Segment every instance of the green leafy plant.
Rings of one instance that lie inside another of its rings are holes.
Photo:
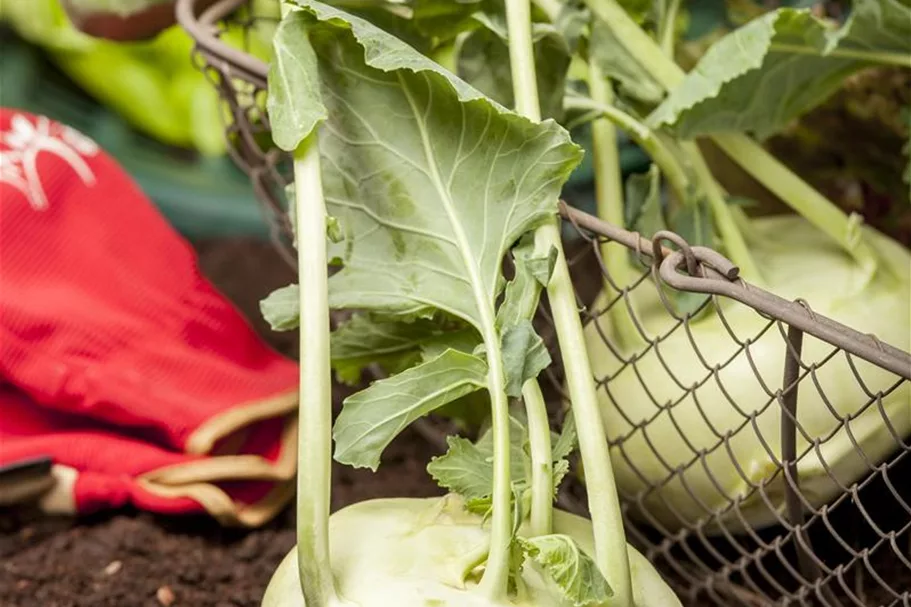
[[[294,201],[300,284],[280,290],[263,302],[264,313],[275,328],[301,327],[301,431],[297,547],[279,567],[264,598],[264,605],[603,605],[676,605],[680,604],[646,559],[627,546],[578,314],[556,222],[556,205],[560,190],[582,153],[556,121],[540,121],[534,72],[532,23],[527,0],[507,2],[508,47],[517,113],[512,112],[371,22],[318,2],[286,3],[275,36],[268,105],[276,144],[294,154]],[[490,406],[490,428],[476,443],[452,437],[449,453],[431,462],[428,469],[451,494],[439,500],[375,500],[351,506],[329,517],[330,366],[348,376],[373,360],[396,372],[347,399],[333,429],[337,461],[375,469],[385,447],[410,421],[482,391]],[[556,318],[578,426],[568,424],[560,436],[553,436],[536,376],[551,360],[530,321],[542,291],[546,291]],[[590,486],[592,522],[553,509],[555,489],[566,472],[577,435]],[[360,312],[330,339],[327,320],[330,307]],[[508,254],[516,267],[510,280],[501,271]],[[326,263],[332,259],[339,269],[329,278]]]
[[[620,305],[612,306],[605,325],[582,328],[556,221],[556,197],[582,155],[564,128],[591,124],[598,211],[605,220],[650,234],[671,227],[693,244],[719,247],[739,267],[741,276],[785,297],[806,297],[813,309],[908,348],[911,255],[900,246],[846,215],[754,142],[826,99],[845,76],[868,65],[905,62],[901,34],[909,8],[896,0],[858,0],[850,22],[837,27],[797,8],[768,13],[721,38],[689,75],[672,58],[684,6],[673,0],[646,2],[527,0],[352,0],[327,5],[305,0],[283,3],[269,82],[269,111],[276,145],[294,155],[293,221],[296,225],[300,281],[263,301],[264,315],[279,330],[301,327],[301,463],[299,475],[299,543],[273,576],[264,605],[679,605],[650,564],[625,543],[617,487],[630,494],[651,483],[650,516],[670,530],[693,522],[774,473],[775,463],[744,417],[778,434],[766,384],[779,387],[786,348],[753,312],[727,303],[726,321],[702,312],[706,298],[676,293],[670,300],[690,326],[650,348],[645,338],[663,334],[674,324],[655,288],[626,289],[639,280],[626,249],[607,243],[601,252],[614,284],[606,284],[597,306],[623,296],[639,323]],[[428,464],[428,471],[449,494],[440,500],[369,500],[329,516],[331,443],[341,463],[376,469],[384,449],[408,424],[429,413],[475,414],[488,412],[487,429],[477,441],[450,436],[448,452]],[[842,482],[856,476],[866,463],[853,446],[859,440],[870,460],[887,456],[890,432],[911,433],[908,386],[895,390],[887,372],[853,361],[867,388],[884,393],[880,404],[855,415],[865,397],[847,362],[829,360],[815,374],[828,399],[804,393],[799,416],[810,440],[838,430],[834,412],[851,418],[851,429],[826,442],[821,456]],[[706,137],[795,210],[796,216],[748,219],[745,202],[723,191],[694,138]],[[537,376],[551,361],[531,321],[542,292],[546,294],[556,328],[573,421],[558,436],[551,431]],[[591,522],[554,509],[552,502],[576,440],[584,466]],[[650,172],[622,184],[615,145],[620,128],[654,160]],[[347,399],[332,429],[329,407],[330,374],[353,384],[373,365],[389,375]],[[807,495],[822,503],[836,490],[819,459],[804,458],[799,468]],[[673,419],[664,404],[693,383],[698,400],[680,404]],[[704,452],[704,466],[688,466],[694,452],[707,451],[727,432],[732,452]],[[763,504],[743,503],[750,525],[769,523]],[[328,309],[356,312],[330,336]],[[759,335],[746,358],[727,327],[742,335]],[[610,377],[614,400],[595,390],[592,373]],[[627,435],[625,456],[608,450],[608,440]],[[809,360],[825,359],[824,346],[815,342],[803,352]],[[684,469],[685,483],[664,483],[670,472]],[[897,36],[870,36],[876,18],[879,28]]]
[[[601,215],[618,225],[627,217],[646,234],[670,226],[692,243],[720,247],[749,281],[788,299],[803,298],[813,310],[907,350],[911,347],[911,254],[898,244],[862,224],[861,217],[846,215],[749,137],[771,135],[830,96],[851,73],[878,64],[911,65],[911,6],[895,0],[857,0],[847,21],[839,27],[813,16],[809,10],[786,8],[762,14],[715,42],[689,74],[676,65],[667,46],[645,33],[615,0],[590,0],[574,7],[595,15],[589,36],[606,38],[632,58],[640,87],[659,85],[668,94],[656,105],[630,84],[629,64],[619,73],[590,49],[589,96],[567,100],[598,113],[602,134],[593,151],[606,159],[595,168]],[[677,330],[652,347],[645,341],[667,334],[678,321],[666,313],[653,288],[627,291],[629,305],[613,305],[606,321],[587,328],[587,341],[597,377],[611,377],[610,394],[602,393],[602,410],[609,438],[623,441],[624,456],[616,449],[612,457],[624,493],[645,495],[649,517],[670,532],[718,513],[729,528],[743,524],[729,505],[739,499],[739,510],[753,528],[776,522],[775,513],[751,488],[774,479],[766,491],[783,509],[784,489],[776,460],[781,449],[774,390],[780,388],[787,349],[776,329],[742,305],[720,302],[726,317],[697,313],[705,298],[677,298],[678,313],[690,315],[687,331]],[[831,346],[810,339],[802,356],[821,365],[800,395],[798,444],[802,493],[819,507],[895,448],[894,434],[911,435],[911,394],[907,385],[896,387],[894,376],[872,365],[831,357]],[[692,137],[706,137],[798,214],[752,219],[717,185]],[[631,183],[626,210],[610,154],[613,124],[635,132],[654,160],[653,176]],[[635,279],[620,248],[607,245],[603,255],[617,285],[632,285]],[[621,295],[609,286],[595,305],[603,307]],[[668,183],[673,206],[661,205],[660,182]],[[883,395],[874,407],[866,390]],[[824,436],[827,440],[815,451],[811,442]],[[604,334],[619,348],[612,351],[604,343]]]

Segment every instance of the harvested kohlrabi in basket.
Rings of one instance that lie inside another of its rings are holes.
[[[904,247],[843,212],[772,157],[746,133],[764,137],[779,130],[836,91],[845,78],[863,68],[881,64],[911,67],[911,6],[898,0],[854,0],[849,18],[840,26],[818,18],[809,10],[783,8],[765,14],[717,41],[688,75],[673,62],[673,17],[680,2],[658,2],[667,9],[648,33],[614,0],[587,0],[583,3],[541,2],[559,22],[575,12],[593,18],[588,29],[588,93],[567,97],[567,105],[591,112],[595,137],[596,185],[600,215],[618,226],[633,217],[631,227],[649,235],[665,227],[683,234],[691,244],[720,248],[740,269],[740,277],[785,299],[804,299],[810,309],[906,351],[911,349],[911,254]],[[709,521],[706,531],[737,530],[744,519],[753,529],[778,522],[785,503],[784,479],[780,472],[782,412],[773,393],[781,388],[787,350],[779,330],[748,307],[731,301],[716,302],[725,315],[698,311],[704,297],[676,297],[678,314],[693,313],[686,328],[670,332],[678,320],[669,314],[652,286],[628,291],[629,311],[623,300],[586,328],[586,341],[596,377],[612,379],[599,395],[614,466],[623,495],[640,497],[649,522],[658,522],[667,533]],[[887,371],[844,355],[820,340],[807,339],[801,360],[820,365],[801,386],[797,413],[800,492],[814,508],[825,504],[896,449],[896,438],[911,435],[911,386]],[[709,137],[725,154],[795,211],[793,215],[750,219],[716,182],[694,140]],[[615,125],[632,133],[655,161],[651,173],[628,183],[625,210],[621,185],[609,159]],[[633,285],[639,275],[620,246],[606,245],[603,254],[608,271],[617,286]],[[659,198],[662,184],[676,203],[677,213],[669,220]],[[593,309],[602,309],[619,294],[608,285]],[[765,492],[774,503],[767,502],[753,488],[774,479]]]
[[[278,291],[263,302],[263,311],[275,328],[301,327],[300,463],[298,477],[298,544],[274,574],[262,603],[267,606],[387,605],[399,607],[517,605],[662,607],[681,604],[643,556],[627,545],[582,329],[557,226],[557,200],[562,186],[582,154],[557,122],[540,120],[528,0],[506,1],[516,112],[511,112],[372,23],[317,2],[284,3],[269,81],[269,110],[275,142],[294,156],[294,202],[300,283]],[[414,419],[479,392],[489,395],[491,425],[477,443],[451,436],[449,453],[431,462],[428,469],[450,494],[438,499],[384,499],[358,503],[329,516],[331,437],[338,462],[376,469],[385,446]],[[329,308],[357,310],[357,316],[339,329],[347,343],[374,344],[409,341],[415,346],[394,361],[399,371],[348,398],[332,430]],[[563,353],[575,423],[568,422],[559,436],[552,433],[536,377],[551,360],[530,322],[542,290],[547,292]],[[592,521],[553,509],[554,492],[568,467],[566,458],[578,440],[586,472]],[[516,273],[508,282],[500,270],[507,255],[514,261]],[[339,269],[328,278],[327,262]]]

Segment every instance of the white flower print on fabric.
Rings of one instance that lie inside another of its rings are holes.
[[[53,154],[68,164],[88,187],[95,184],[95,176],[83,158],[96,155],[99,151],[97,144],[86,136],[69,127],[55,123],[43,116],[36,116],[34,123],[26,115],[16,114],[11,118],[9,130],[0,132],[0,182],[11,185],[25,195],[34,210],[43,210],[49,207],[37,167],[37,158],[40,153],[45,152]]]

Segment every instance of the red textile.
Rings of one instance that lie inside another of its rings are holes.
[[[168,224],[119,165],[82,134],[45,118],[0,108],[0,381],[7,383],[0,400],[0,464],[40,451],[82,472],[79,484],[88,488],[78,501],[80,511],[126,503],[162,512],[199,510],[199,504],[183,498],[164,502],[120,481],[196,457],[253,454],[274,466],[293,445],[285,429],[293,421],[298,365],[272,351],[255,333],[239,312],[200,274],[193,250]],[[240,430],[248,437],[242,441],[226,439]],[[249,435],[259,437],[251,447]]]

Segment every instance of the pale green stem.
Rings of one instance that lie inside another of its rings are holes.
[[[516,109],[518,113],[535,122],[540,122],[541,116],[537,86],[532,36],[530,4],[529,0],[506,0],[507,23],[509,47],[510,65]]]
[[[621,43],[649,73],[654,79],[666,89],[670,90],[680,83],[686,75],[673,60],[664,55],[659,45],[631,19],[624,9],[614,0],[584,0],[592,12],[596,16],[606,24]]]
[[[437,49],[433,54],[431,59],[447,70],[456,75],[458,71],[456,52],[456,43],[450,43]]]
[[[734,221],[736,225],[742,233],[744,233],[747,240],[750,240],[750,229],[751,229],[749,217],[744,211],[743,209],[735,205],[731,210]]]
[[[553,463],[549,419],[544,398],[537,380],[529,379],[523,386],[522,392],[527,418],[532,471],[531,478],[531,502],[530,525],[532,535],[546,535],[552,533],[553,503]]]
[[[668,12],[663,16],[662,29],[660,33],[660,45],[662,50],[667,57],[673,58],[676,29],[676,23],[681,0],[669,0]]]
[[[589,506],[591,513],[597,565],[615,592],[609,603],[610,607],[633,607],[630,569],[619,499],[611,465],[606,435],[602,420],[574,290],[567,262],[563,252],[558,221],[555,217],[535,231],[535,241],[540,250],[557,249],[558,256],[547,291],[558,338],[573,411],[577,423],[580,451],[586,472]],[[532,47],[529,0],[506,0],[510,52],[514,91],[518,111],[533,120],[540,120]]]
[[[625,228],[624,198],[616,129],[613,122],[606,118],[599,118],[592,122],[592,144],[596,206],[599,217],[618,227]],[[601,255],[608,275],[620,291],[613,289],[607,279],[604,285],[613,298],[634,282],[635,277],[627,260],[627,248],[616,243],[606,242],[601,247]],[[594,101],[604,115],[617,115],[613,111],[614,91],[595,60],[589,62],[589,89]],[[631,346],[639,341],[639,334],[623,301],[618,301],[608,309],[608,318],[621,345]]]
[[[493,314],[491,310],[482,314],[485,327],[483,338],[489,361],[488,386],[491,400],[494,468],[491,526],[491,544],[487,564],[480,583],[480,590],[493,602],[505,600],[510,567],[510,547],[512,536],[512,494],[510,476],[510,425],[508,399],[505,389],[506,385],[502,361],[502,350],[495,327]]]
[[[483,564],[488,558],[490,550],[490,542],[488,537],[483,542],[466,554],[459,558],[459,565],[457,570],[461,572],[461,580],[463,583],[475,569]]]
[[[631,575],[619,498],[610,458],[607,439],[599,407],[595,383],[591,373],[591,366],[568,266],[560,244],[560,233],[556,218],[536,231],[536,239],[541,245],[558,247],[558,258],[547,291],[559,343],[571,406],[576,423],[580,452],[585,472],[589,511],[591,515],[595,548],[595,562],[615,593],[608,603],[609,607],[629,607],[633,605]]]
[[[548,533],[552,525],[553,498],[552,493],[552,458],[550,450],[549,424],[542,394],[536,380],[529,380],[523,387],[523,395],[528,416],[530,445],[532,450],[532,507],[531,518],[532,532],[539,536]],[[531,32],[530,4],[528,0],[508,0],[506,6],[510,61],[516,109],[521,114],[537,122],[541,119],[537,89]]]
[[[326,210],[322,191],[319,150],[315,131],[297,147],[294,157],[294,173],[297,226],[300,308],[299,450],[297,480],[297,545],[300,582],[306,604],[311,607],[325,607],[338,598],[330,564],[329,527],[331,484],[331,377],[329,351],[329,334],[328,277],[326,251]]]
[[[875,258],[870,250],[862,241],[857,226],[857,220],[848,216],[830,201],[782,164],[757,143],[745,135],[737,134],[718,134],[711,137],[731,159],[815,226],[833,238],[852,255],[861,266],[868,270],[875,264]],[[686,74],[673,60],[662,53],[660,46],[638,27],[615,0],[584,0],[594,14],[604,21],[624,47],[634,56],[651,76],[667,90],[672,90],[684,80]]]
[[[824,55],[815,48],[795,44],[777,43],[772,43],[769,49],[774,52],[809,55],[820,57],[829,57],[851,59],[878,64],[893,65],[907,68],[911,68],[911,55],[883,52],[867,51],[858,49],[842,48],[836,48],[829,51]]]
[[[683,148],[692,159],[693,168],[701,191],[706,198],[711,209],[715,225],[719,232],[726,254],[734,264],[740,268],[740,276],[749,281],[761,283],[762,279],[762,274],[751,254],[738,225],[733,216],[733,211],[727,202],[722,191],[713,176],[696,143],[691,141],[686,141],[681,144]]]
[[[660,169],[663,175],[679,200],[683,203],[690,197],[690,186],[689,177],[685,168],[663,142],[650,128],[632,116],[612,105],[607,105],[582,97],[567,97],[565,103],[568,108],[588,109],[596,112],[626,132],[646,153]]]
[[[501,345],[495,322],[494,308],[483,285],[476,262],[471,256],[468,237],[463,226],[456,216],[453,202],[448,194],[436,165],[431,163],[429,176],[444,203],[442,208],[448,216],[474,296],[479,318],[478,325],[488,357],[487,387],[491,399],[493,446],[493,483],[491,529],[491,548],[487,565],[480,584],[481,591],[493,602],[505,601],[510,567],[510,548],[512,536],[512,514],[511,505],[509,408]],[[421,128],[421,143],[428,157],[433,156],[433,146],[428,131]],[[417,101],[406,85],[402,88],[414,114],[418,114]]]

